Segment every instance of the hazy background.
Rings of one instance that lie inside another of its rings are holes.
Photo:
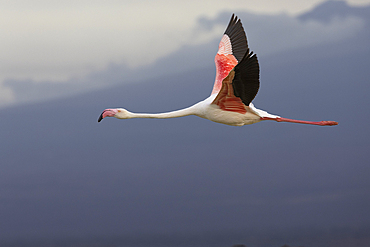
[[[368,98],[370,71],[370,1],[275,1],[236,1],[232,7],[229,1],[177,1],[113,1],[14,1],[0,4],[0,119],[0,245],[5,246],[228,246],[243,242],[249,246],[356,246],[368,246],[370,225],[369,138]],[[139,112],[158,112],[183,108],[209,96],[215,76],[214,58],[220,39],[233,12],[240,17],[247,33],[250,48],[258,55],[261,68],[261,89],[254,102],[257,107],[285,117],[309,120],[336,120],[340,124],[334,128],[266,122],[240,128],[221,125],[195,117],[163,120],[134,119],[125,121],[106,119],[98,125],[97,117],[107,107],[122,107]]]

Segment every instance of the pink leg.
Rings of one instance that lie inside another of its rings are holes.
[[[313,125],[328,126],[338,125],[338,122],[334,121],[322,121],[318,122],[310,121],[297,120],[284,118],[275,118],[261,117],[261,120],[273,120],[279,122],[289,122],[294,123],[309,124]]]

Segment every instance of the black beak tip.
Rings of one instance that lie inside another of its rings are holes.
[[[99,116],[98,121],[98,122],[102,122],[101,121],[103,118],[103,113]]]

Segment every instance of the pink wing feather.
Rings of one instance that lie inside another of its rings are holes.
[[[242,25],[240,20],[233,14],[228,25],[224,34],[219,44],[219,48],[217,53],[215,57],[216,73],[216,77],[213,89],[211,94],[217,93],[221,90],[222,86],[222,82],[227,76],[230,72],[243,57],[248,49],[248,45],[245,33]]]

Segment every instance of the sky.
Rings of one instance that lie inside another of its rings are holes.
[[[370,7],[355,8],[339,2],[329,2],[313,10],[308,1],[305,11],[281,1],[277,8],[272,1],[264,10],[227,9],[227,4],[205,13],[194,1],[187,5],[176,4],[172,8],[183,10],[177,14],[162,1],[157,7],[149,7],[143,2],[124,2],[130,8],[126,16],[119,2],[33,2],[33,6],[24,2],[23,9],[0,3],[1,18],[13,19],[13,36],[8,35],[0,41],[16,45],[20,56],[0,45],[8,59],[13,62],[13,75],[3,65],[0,118],[0,243],[38,238],[60,239],[74,237],[93,241],[99,237],[118,238],[118,242],[136,236],[139,241],[145,241],[144,232],[166,237],[174,233],[182,235],[177,246],[193,240],[194,233],[208,243],[216,237],[226,240],[214,246],[231,246],[236,243],[265,247],[288,245],[293,246],[369,246],[368,230],[370,222],[369,141],[368,115],[369,69]],[[250,48],[258,55],[261,72],[261,86],[254,103],[256,107],[284,117],[307,120],[332,120],[340,122],[338,126],[323,127],[267,121],[243,127],[226,126],[193,116],[166,120],[144,119],[119,120],[109,117],[98,124],[97,119],[105,108],[122,107],[134,112],[161,112],[183,108],[202,100],[210,94],[215,74],[214,58],[220,38],[233,11],[240,17],[247,34]],[[363,240],[363,245],[348,239]],[[50,243],[42,246],[64,246]],[[154,15],[167,12],[170,16]]]
[[[202,20],[215,18],[222,12],[237,12],[248,11],[272,16],[271,24],[277,21],[272,18],[277,15],[296,30],[304,30],[296,35],[295,44],[300,44],[306,40],[308,35],[315,35],[319,42],[326,38],[337,37],[330,32],[348,34],[342,29],[351,30],[357,20],[348,20],[323,27],[317,24],[303,27],[300,23],[292,21],[294,16],[309,10],[323,1],[317,0],[296,1],[292,0],[234,1],[232,7],[229,1],[177,1],[169,3],[168,1],[118,1],[114,0],[104,1],[47,1],[43,0],[33,1],[17,0],[15,1],[1,1],[0,6],[0,32],[1,38],[0,55],[0,107],[45,98],[53,98],[54,94],[39,90],[40,85],[61,84],[75,84],[81,80],[87,82],[78,89],[73,87],[63,90],[57,89],[56,96],[62,92],[66,94],[83,91],[91,88],[94,83],[88,84],[92,74],[107,70],[111,66],[117,65],[124,66],[128,70],[151,64],[188,45],[199,45],[218,38],[224,30],[224,22],[210,30],[199,29]],[[284,47],[284,42],[280,42],[283,47],[267,45],[257,45],[260,49],[259,54],[273,52]],[[31,93],[26,95],[14,90],[20,80]],[[347,0],[352,5],[359,6],[370,3],[370,0]],[[253,34],[250,27],[246,32]],[[261,33],[267,27],[261,26]],[[244,20],[245,26],[249,20]],[[99,86],[105,85],[100,81]],[[262,41],[266,41],[265,36]]]

